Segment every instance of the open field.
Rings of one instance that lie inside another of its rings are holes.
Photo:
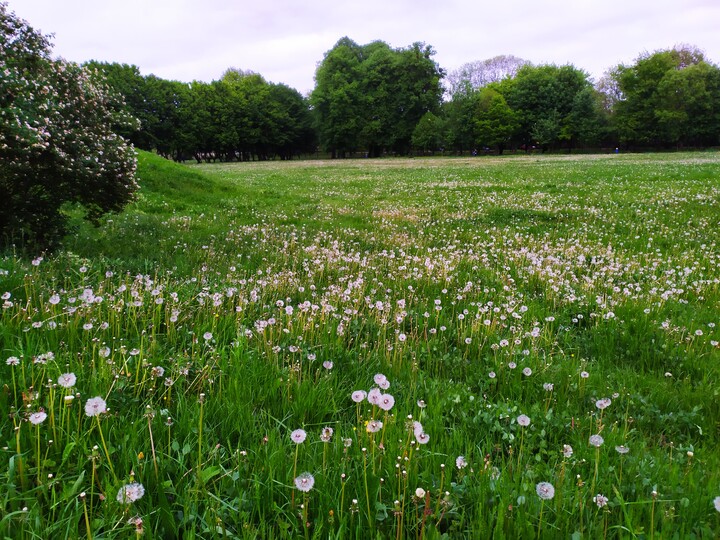
[[[720,159],[717,153],[241,163],[181,167],[145,153],[140,155],[140,200],[93,231],[81,224],[63,252],[25,259],[11,255],[0,258],[0,412],[0,534],[12,538],[178,538],[718,538],[720,531]]]

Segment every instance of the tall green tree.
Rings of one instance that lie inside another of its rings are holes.
[[[362,46],[347,38],[343,38],[325,55],[316,72],[316,86],[311,96],[320,142],[325,149],[339,156],[362,148],[373,157],[385,151],[408,153],[412,145],[412,135],[420,119],[428,112],[438,113],[442,94],[440,82],[443,72],[432,58],[435,54],[433,48],[422,43],[416,43],[404,49],[393,49],[383,42],[378,41]]]
[[[412,144],[414,148],[424,153],[429,152],[433,153],[444,145],[444,138],[445,124],[442,118],[439,117],[431,112],[427,112],[416,125],[412,135]]]
[[[326,53],[315,74],[316,85],[311,95],[311,102],[315,116],[315,125],[321,145],[335,157],[342,157],[358,148],[361,131],[364,127],[363,95],[361,89],[363,78],[359,69],[363,58],[363,48],[350,39],[346,37],[338,41],[334,47]]]
[[[665,147],[681,145],[716,145],[720,140],[720,68],[706,61],[703,53],[694,47],[684,46],[641,55],[633,65],[620,65],[612,72],[621,96],[614,104],[612,114],[613,124],[622,143],[632,146],[644,146]]]
[[[510,108],[502,94],[492,87],[484,87],[474,96],[475,106],[474,128],[476,145],[480,147],[496,147],[497,153],[501,155],[519,126],[517,113]]]
[[[518,142],[527,146],[538,144],[544,149],[563,143],[570,147],[580,143],[589,142],[582,138],[590,133],[590,123],[601,123],[600,109],[590,106],[595,101],[594,90],[587,73],[570,65],[559,66],[551,65],[532,66],[524,65],[519,69],[515,78],[500,86],[509,106],[517,112],[519,121]],[[585,123],[579,122],[582,112],[590,115]]]

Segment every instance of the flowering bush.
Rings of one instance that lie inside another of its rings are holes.
[[[67,204],[80,204],[84,211],[84,216],[95,223],[104,213],[120,210],[131,199],[138,186],[135,179],[136,163],[134,149],[113,131],[119,124],[132,124],[134,120],[120,113],[119,102],[93,74],[78,65],[50,57],[51,46],[48,38],[35,30],[0,3],[0,64],[3,70],[0,79],[0,194],[4,208],[0,220],[0,234],[5,243],[18,243],[34,247],[49,247],[58,242],[67,231]]]

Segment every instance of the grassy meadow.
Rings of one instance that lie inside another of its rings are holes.
[[[16,539],[133,538],[574,538],[716,538],[720,536],[720,159],[719,153],[238,163],[180,166],[141,152],[139,200],[95,229],[78,222],[63,252],[24,257],[10,253],[0,258],[0,537]]]

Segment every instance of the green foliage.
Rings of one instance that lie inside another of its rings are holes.
[[[519,126],[517,115],[508,105],[504,97],[499,92],[492,88],[483,88],[477,95],[476,99],[477,105],[477,111],[475,117],[475,129],[477,145],[483,147],[496,147],[500,155],[509,142]]]
[[[613,110],[613,123],[621,141],[626,144],[662,147],[691,145],[698,146],[717,145],[720,139],[720,68],[707,62],[701,52],[692,48],[686,47],[660,51],[642,55],[631,66],[619,65],[612,75],[621,94]]]
[[[341,156],[359,149],[365,149],[372,158],[388,151],[405,154],[410,150],[412,135],[420,119],[428,112],[438,112],[442,92],[440,81],[444,73],[433,60],[434,50],[421,42],[404,49],[393,49],[381,40],[360,46],[348,38],[342,38],[325,56],[316,71],[316,86],[311,96],[321,146],[335,155]]]
[[[53,247],[66,232],[68,220],[65,211],[67,205],[80,204],[87,219],[95,222],[105,213],[119,210],[131,200],[136,189],[134,151],[114,131],[114,126],[131,126],[134,120],[122,114],[114,95],[88,71],[74,64],[50,59],[50,42],[8,9],[6,3],[0,3],[0,64],[5,68],[0,83],[0,197],[3,201],[3,211],[0,215],[0,241],[4,244],[16,244],[34,248]]]
[[[315,137],[307,102],[297,91],[285,85],[269,83],[260,75],[231,68],[217,81],[211,83],[195,82],[188,84],[160,79],[154,76],[142,77],[135,66],[91,62],[88,66],[99,71],[114,90],[125,97],[127,111],[141,120],[140,129],[127,134],[132,141],[139,147],[179,161],[194,158],[198,161],[269,159],[275,157],[286,159],[315,151]]]
[[[443,120],[431,112],[427,112],[420,120],[413,131],[412,140],[413,147],[420,150],[424,153],[429,151],[433,153],[444,145],[444,124]]]
[[[571,148],[580,142],[593,142],[591,134],[594,127],[601,123],[600,110],[595,107],[594,91],[586,73],[570,65],[561,66],[549,65],[536,66],[524,65],[518,71],[516,77],[502,87],[509,106],[518,113],[520,125],[517,139],[528,146],[536,143],[545,148],[555,145],[562,140],[568,141]],[[581,140],[580,136],[589,137]]]

